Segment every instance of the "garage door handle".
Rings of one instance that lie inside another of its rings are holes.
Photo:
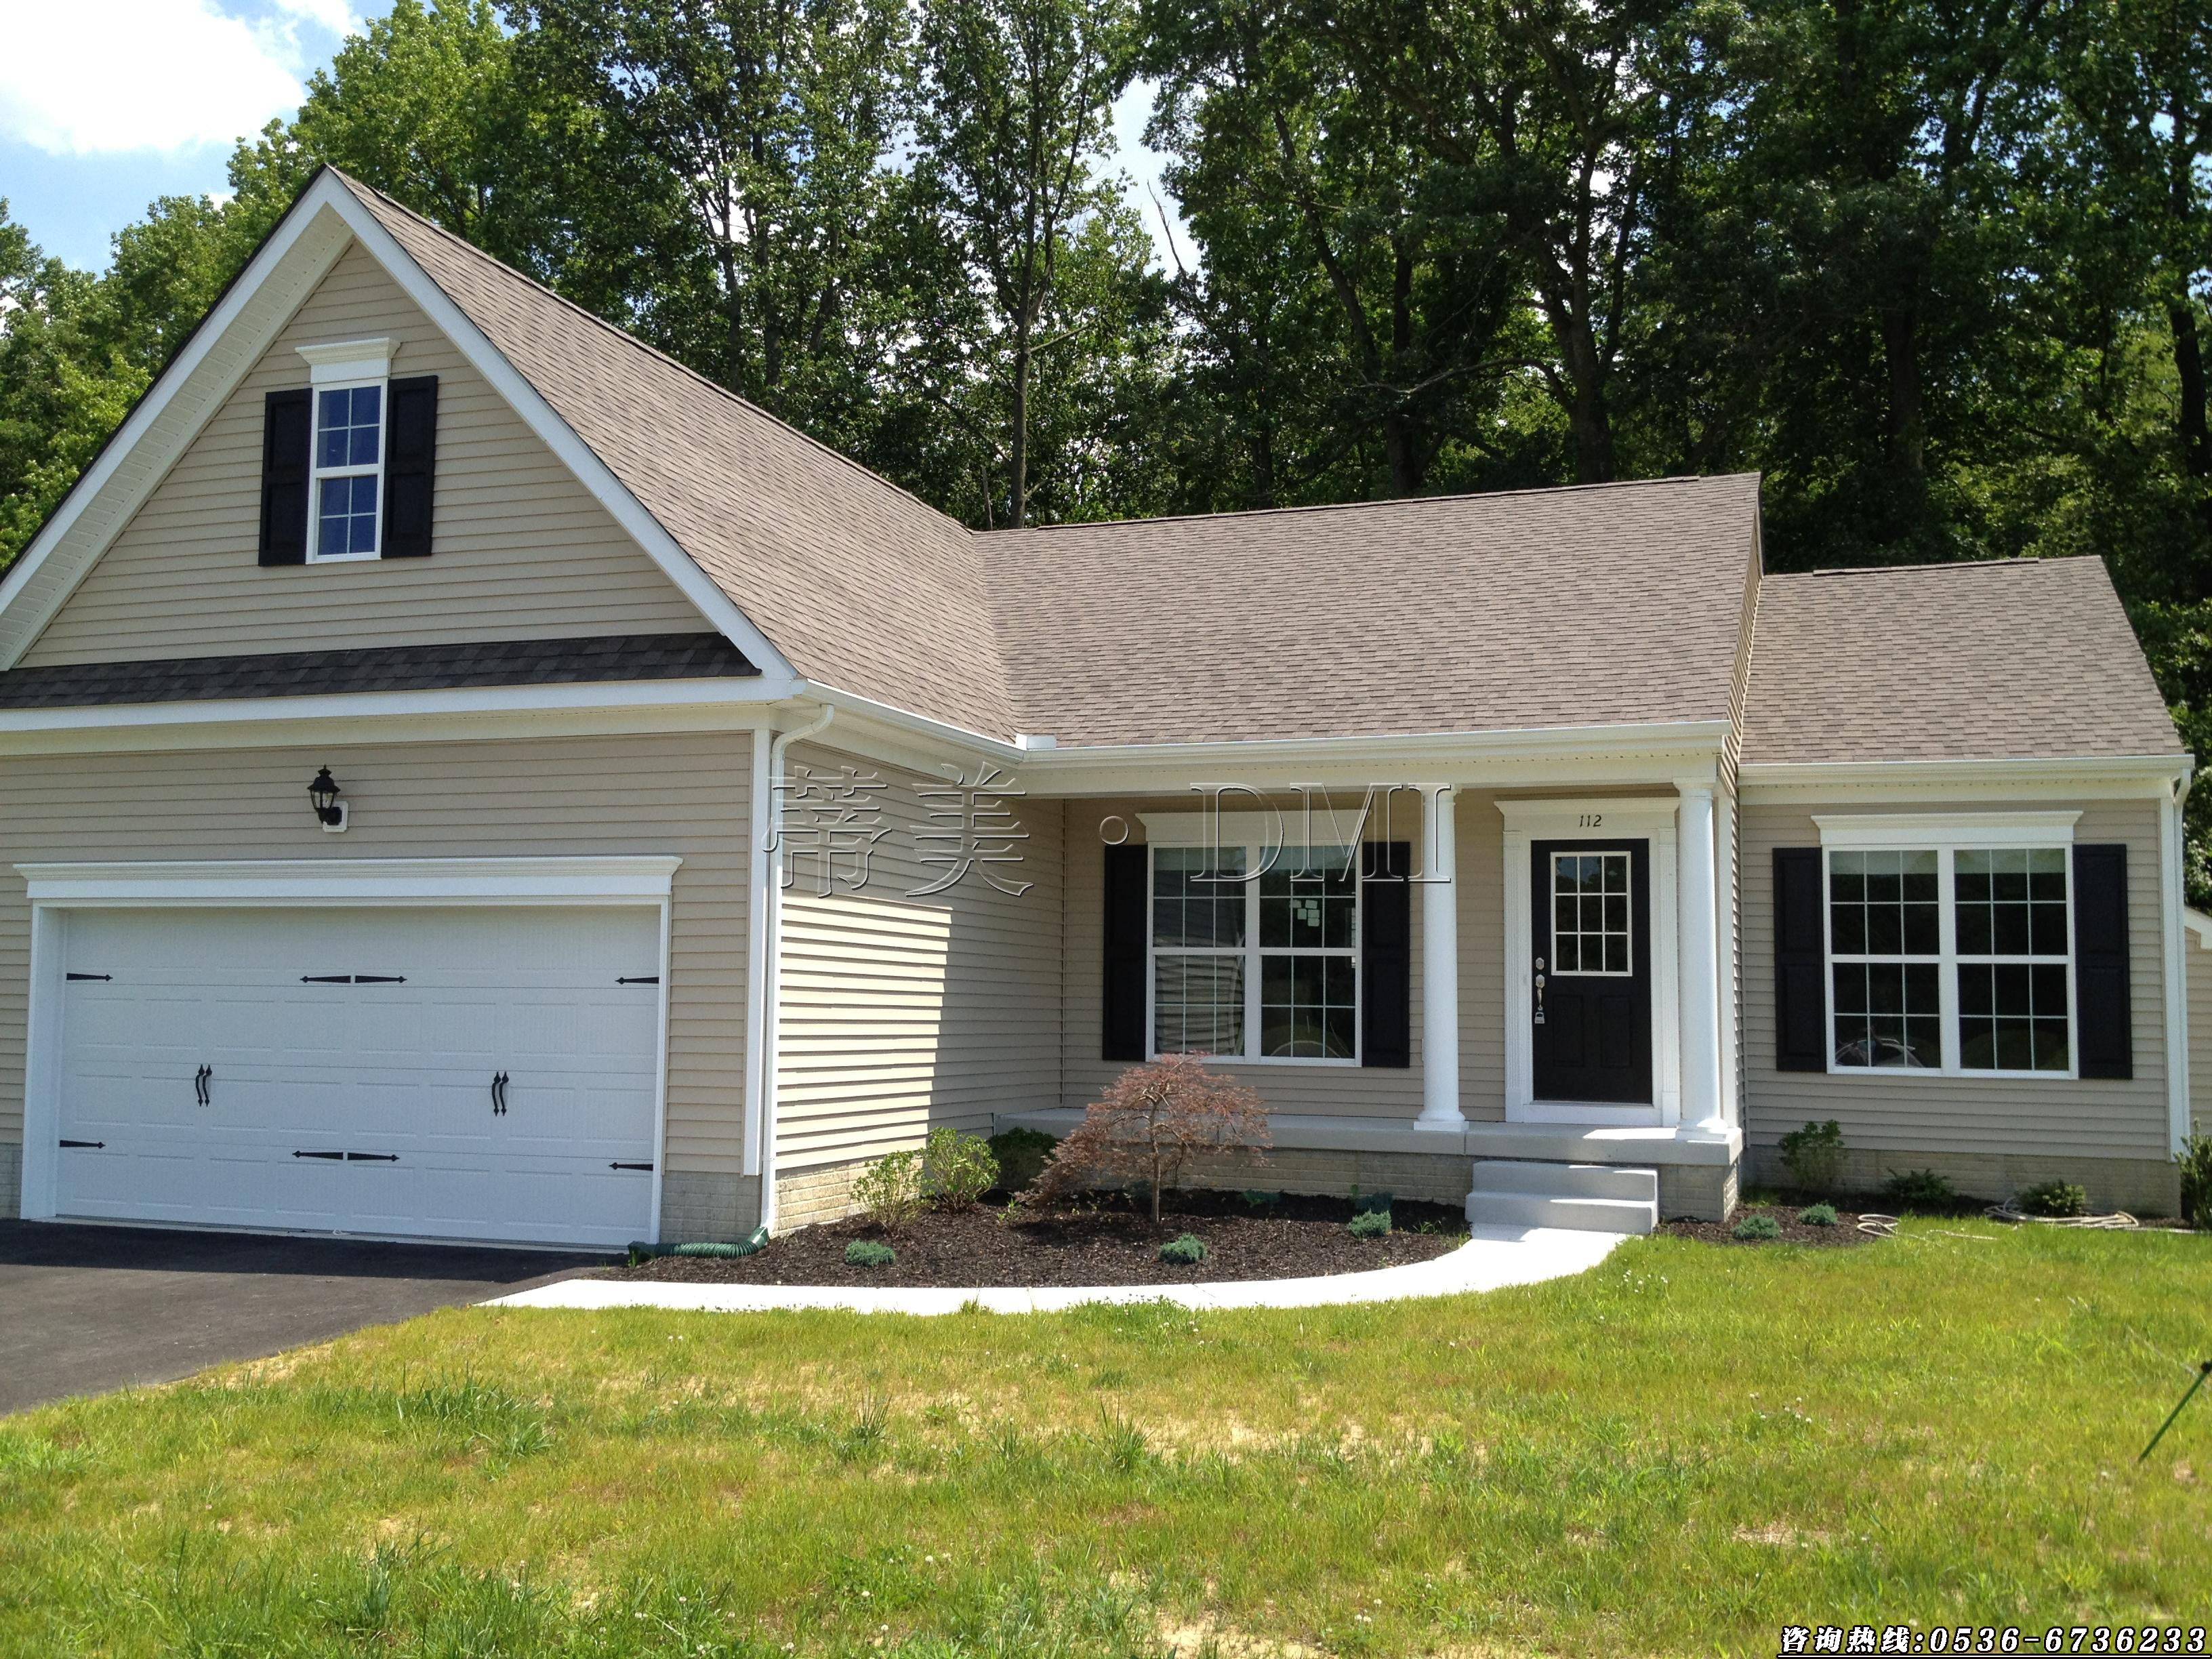
[[[295,1158],[307,1158],[333,1161],[342,1161],[346,1156],[343,1152],[305,1151],[295,1150],[291,1155]]]
[[[210,1065],[203,1065],[196,1073],[194,1082],[197,1103],[203,1107],[212,1104],[210,1090],[212,1068]]]
[[[659,975],[618,977],[616,982],[619,986],[637,984],[650,985],[657,985],[660,982]]]
[[[80,1139],[61,1139],[58,1143],[60,1147],[65,1149],[104,1149],[104,1141],[90,1141]]]
[[[655,1167],[649,1162],[642,1163],[615,1161],[610,1164],[610,1169],[617,1170],[627,1170],[650,1171]]]
[[[509,1075],[503,1071],[495,1074],[491,1085],[494,1115],[502,1115],[507,1113],[507,1105],[505,1097],[505,1088],[509,1080]]]

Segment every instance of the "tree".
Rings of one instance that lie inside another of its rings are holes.
[[[917,123],[916,179],[988,306],[987,332],[976,337],[978,371],[997,384],[1004,404],[1006,521],[1017,527],[1029,521],[1035,381],[1039,362],[1083,328],[1085,319],[1067,310],[1072,267],[1085,256],[1103,289],[1113,284],[1097,267],[1127,258],[1127,237],[1093,232],[1094,222],[1117,217],[1119,191],[1096,169],[1110,148],[1110,105],[1127,64],[1129,13],[1119,0],[929,0],[921,21],[923,96]]]
[[[1174,1054],[1125,1071],[1059,1145],[1029,1192],[1042,1200],[1085,1190],[1100,1180],[1144,1181],[1149,1184],[1152,1220],[1161,1222],[1163,1193],[1178,1185],[1185,1164],[1193,1155],[1234,1158],[1261,1164],[1271,1137],[1267,1115],[1256,1091],[1231,1078],[1205,1069],[1203,1054]]]
[[[635,324],[695,368],[802,425],[864,398],[876,299],[897,289],[877,266],[895,179],[889,151],[908,106],[911,76],[905,8],[889,0],[521,0],[510,14],[527,31],[516,48],[520,61],[580,99],[604,126],[610,151],[641,198],[623,214],[651,257],[635,300]]]

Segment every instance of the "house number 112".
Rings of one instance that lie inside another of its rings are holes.
[[[1603,819],[1602,813],[1585,813],[1579,816],[1578,827],[1583,829],[1595,829],[1601,826]]]

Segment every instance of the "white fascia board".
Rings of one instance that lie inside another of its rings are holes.
[[[334,205],[367,250],[641,546],[700,612],[770,678],[786,680],[796,676],[786,658],[578,434],[348,188],[326,173],[314,188],[331,191]]]
[[[2165,798],[2192,775],[2193,757],[2181,753],[2130,757],[2080,757],[2030,760],[2006,759],[1843,763],[1748,763],[1739,768],[1739,791],[1748,804],[1814,801],[1864,791],[1899,799]]]
[[[130,519],[235,388],[352,239],[347,221],[325,189],[319,185],[295,204],[83,475],[0,585],[0,671],[14,666]]]
[[[751,714],[790,696],[787,682],[749,677],[471,688],[0,710],[0,754],[27,746],[51,753],[63,744],[25,740],[75,734],[134,733],[152,738],[164,731],[187,733],[195,740],[216,744],[217,729],[295,732],[337,722],[385,720],[420,721],[474,715],[547,715],[618,711],[739,709]]]
[[[681,858],[673,856],[51,862],[16,865],[33,904],[87,907],[350,905],[660,902],[669,896]]]

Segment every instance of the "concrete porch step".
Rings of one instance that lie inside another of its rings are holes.
[[[1656,1169],[1610,1164],[1563,1163],[1534,1160],[1480,1159],[1474,1164],[1471,1186],[1477,1190],[1501,1193],[1535,1194],[1547,1196],[1600,1198],[1656,1201],[1659,1194]]]
[[[1658,1219],[1656,1169],[1509,1160],[1480,1160],[1474,1164],[1473,1186],[1465,1205],[1469,1224],[1536,1227],[1638,1235],[1654,1231]]]

